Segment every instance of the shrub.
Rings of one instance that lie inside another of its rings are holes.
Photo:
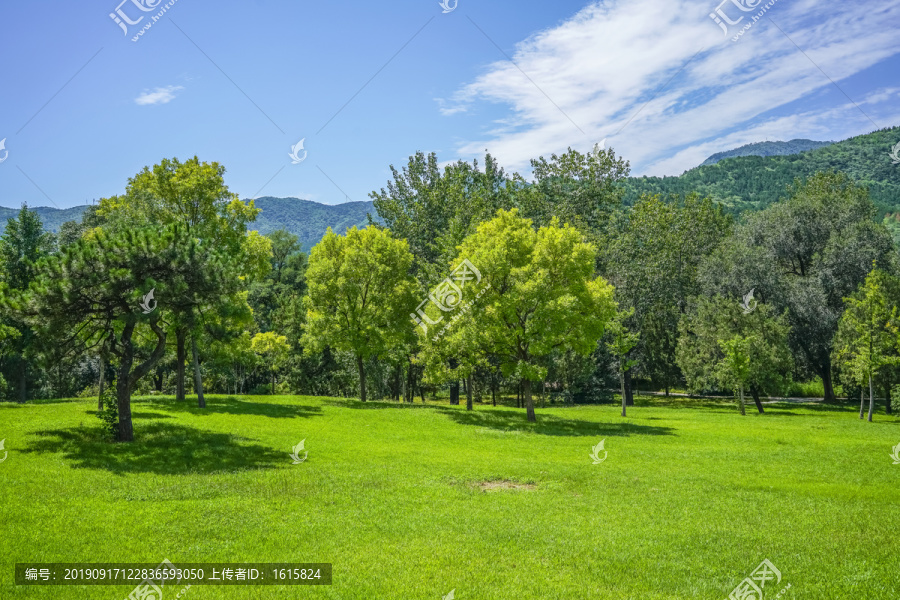
[[[103,405],[103,409],[99,410],[97,414],[98,418],[103,422],[103,430],[115,441],[118,431],[119,419],[117,401],[113,391],[114,387],[112,384],[105,388],[102,395]]]

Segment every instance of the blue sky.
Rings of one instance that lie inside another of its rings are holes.
[[[754,141],[798,138],[837,140],[900,123],[900,45],[900,3],[860,2],[824,5],[816,0],[725,0],[656,0],[523,2],[458,0],[455,10],[444,14],[438,0],[343,2],[253,0],[214,3],[178,0],[134,43],[133,36],[172,0],[90,0],[78,3],[4,3],[0,9],[0,34],[5,52],[0,81],[0,204],[69,207],[123,192],[129,177],[166,156],[222,162],[230,189],[246,199],[263,195],[300,197],[328,204],[364,200],[417,150],[437,152],[441,162],[480,157],[489,149],[507,169],[528,174],[528,159],[574,148],[585,151],[601,139],[632,163],[633,174],[679,174],[716,152]],[[731,20],[743,19],[725,34],[709,15],[717,9]],[[127,34],[108,16],[118,8],[132,22]],[[292,165],[291,147],[304,138],[305,160]],[[766,13],[735,41],[730,38],[763,9]]]

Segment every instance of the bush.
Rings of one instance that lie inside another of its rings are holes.
[[[116,440],[118,432],[119,419],[117,402],[112,385],[104,389],[102,396],[103,404],[103,409],[99,410],[97,414],[98,418],[103,422],[103,428],[109,435],[112,440]]]

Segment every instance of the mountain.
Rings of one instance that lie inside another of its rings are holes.
[[[298,237],[304,251],[308,252],[324,235],[328,227],[341,234],[354,225],[364,227],[367,223],[367,214],[371,213],[375,222],[380,222],[372,202],[353,202],[335,205],[326,205],[307,200],[292,198],[261,197],[255,200],[255,207],[262,209],[255,222],[250,224],[249,229],[256,229],[263,234],[267,234],[277,229],[284,228]],[[49,207],[34,207],[47,231],[56,233],[64,221],[80,219],[87,206],[83,205],[61,210]],[[20,209],[0,207],[0,233],[8,219],[16,217]]]
[[[673,194],[682,195],[694,191],[717,200],[733,213],[760,209],[786,196],[786,188],[797,178],[806,178],[820,171],[838,170],[846,173],[858,183],[868,187],[872,199],[882,215],[900,212],[900,165],[893,165],[890,152],[900,140],[900,126],[873,132],[796,154],[780,156],[740,156],[688,170],[680,176],[656,177],[632,177],[624,182],[626,204],[633,204],[644,194],[660,194],[663,198]]]
[[[64,222],[71,220],[79,221],[83,212],[87,209],[87,204],[66,209],[59,209],[51,207],[28,207],[38,213],[45,230],[56,233]],[[12,208],[0,207],[0,232],[2,232],[8,219],[17,217],[21,208]]]
[[[832,145],[835,142],[821,142],[805,139],[795,139],[787,142],[777,141],[771,142],[767,141],[748,144],[735,149],[714,154],[704,161],[700,166],[712,165],[727,158],[750,156],[774,156],[791,155]]]
[[[319,241],[326,232],[327,228],[331,227],[335,233],[342,234],[352,226],[364,227],[367,223],[367,214],[371,213],[374,220],[380,222],[372,202],[352,202],[335,205],[326,205],[307,200],[291,198],[262,197],[255,200],[255,206],[263,210],[249,227],[265,235],[282,227],[298,237],[303,248],[306,252]]]

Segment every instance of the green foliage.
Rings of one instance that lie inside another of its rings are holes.
[[[736,389],[741,385],[757,394],[769,393],[781,394],[789,387],[792,359],[787,341],[789,330],[786,315],[778,315],[770,305],[758,304],[752,312],[745,314],[736,298],[715,297],[711,298],[699,297],[679,323],[679,337],[676,357],[690,390],[694,392],[716,389]]]
[[[778,141],[753,143],[744,145],[732,150],[716,153],[703,162],[700,166],[712,165],[728,158],[748,156],[784,156],[797,154],[832,145],[835,142],[821,142],[805,139],[795,139],[787,142]]]
[[[103,424],[103,430],[108,435],[109,439],[114,440],[118,439],[119,427],[119,417],[118,404],[114,392],[114,382],[110,382],[110,385],[104,389],[100,399],[103,407],[97,411],[97,416]]]
[[[885,366],[900,364],[900,359],[897,355],[898,339],[900,332],[900,317],[896,303],[900,298],[900,280],[878,269],[873,269],[859,289],[845,300],[847,307],[840,320],[835,340],[835,361],[845,374],[845,379],[866,389]],[[875,401],[870,388],[870,404]]]
[[[685,195],[693,193],[711,197],[735,212],[762,209],[785,197],[785,190],[797,179],[804,180],[820,172],[841,171],[869,190],[872,199],[882,213],[900,211],[900,170],[893,165],[888,154],[891,148],[900,138],[900,127],[894,127],[851,138],[828,146],[789,156],[750,156],[727,159],[712,165],[696,167],[677,177],[636,177],[625,182],[625,203],[631,205],[644,195]]]

